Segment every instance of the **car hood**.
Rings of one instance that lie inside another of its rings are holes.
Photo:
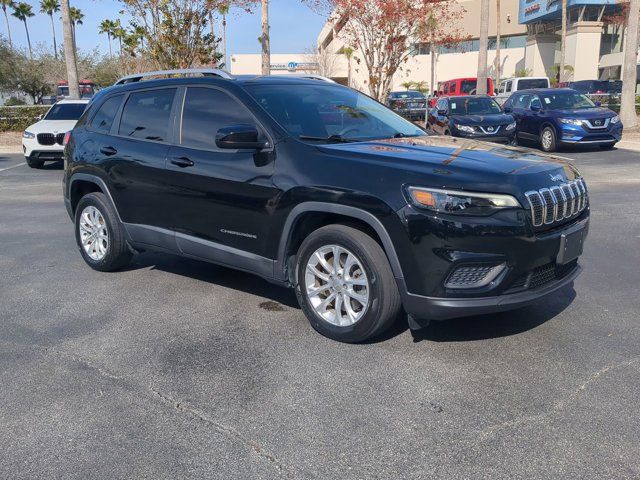
[[[521,197],[524,191],[548,187],[572,180],[580,176],[579,172],[564,158],[545,154],[526,148],[506,146],[461,138],[425,135],[420,137],[399,138],[361,142],[324,145],[317,147],[328,153],[343,154],[352,161],[362,163],[362,171],[366,171],[367,164],[384,165],[390,167],[389,181],[395,181],[390,177],[402,178],[402,182],[442,188],[454,188],[481,191],[510,193]]]
[[[588,109],[565,109],[553,110],[553,113],[560,117],[565,116],[569,118],[576,119],[589,119],[606,118],[613,117],[617,114],[611,110],[607,108],[592,108]]]
[[[456,123],[463,125],[484,126],[494,126],[512,123],[514,119],[510,114],[490,114],[488,115],[451,115],[451,119]]]
[[[42,133],[65,133],[68,131],[72,130],[77,122],[77,120],[42,120],[38,122],[29,126],[26,130],[30,132],[35,134]]]

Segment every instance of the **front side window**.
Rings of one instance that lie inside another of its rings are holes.
[[[505,90],[507,93],[510,92],[511,92],[512,86],[512,81],[507,81],[506,83]]]
[[[595,108],[595,104],[586,96],[580,93],[566,92],[561,93],[545,94],[541,95],[544,108],[551,109],[582,109]]]
[[[51,108],[44,117],[45,120],[78,120],[83,113],[86,107],[87,103],[58,103],[51,107]]]
[[[171,110],[176,89],[172,88],[169,89],[158,89],[132,93],[128,98],[124,107],[119,127],[118,134],[129,137],[157,141],[168,141]]]
[[[100,107],[91,121],[90,125],[95,130],[106,133],[110,131],[114,120],[121,103],[123,95],[116,95],[106,100]]]
[[[308,85],[253,85],[245,87],[251,96],[291,135],[304,141],[323,140],[327,141],[364,140],[383,138],[425,135],[424,131],[369,97],[354,90],[336,85],[310,84]]]
[[[531,95],[529,94],[518,94],[513,101],[513,107],[511,108],[528,108],[531,100]]]
[[[216,149],[215,140],[216,133],[221,127],[237,124],[256,124],[254,119],[246,108],[227,94],[219,90],[200,87],[188,87],[185,99],[182,116],[181,137],[181,144],[190,147],[212,149]]]
[[[493,99],[485,97],[460,97],[451,99],[450,105],[451,115],[484,115],[497,114],[501,113],[501,109]]]

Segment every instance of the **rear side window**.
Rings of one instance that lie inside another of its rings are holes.
[[[549,84],[547,79],[525,79],[519,79],[517,86],[518,90],[530,89],[541,88],[549,88]]]
[[[123,136],[156,141],[168,141],[171,110],[176,88],[151,90],[133,93],[129,96],[124,107],[118,133]]]
[[[181,144],[189,147],[209,149],[217,149],[215,142],[215,135],[221,127],[237,124],[256,124],[255,120],[244,106],[224,92],[212,88],[190,87],[186,93],[183,110],[181,132]]]
[[[90,125],[94,130],[105,133],[109,132],[113,124],[116,115],[122,101],[123,95],[117,95],[108,99],[102,104],[93,118]]]

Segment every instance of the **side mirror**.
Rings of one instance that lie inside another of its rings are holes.
[[[447,115],[447,110],[439,109],[438,109],[437,113],[442,116]]]
[[[596,101],[595,104],[596,107],[601,107],[602,105],[603,104],[599,101]]]
[[[258,140],[259,134],[257,129],[254,125],[244,124],[237,124],[220,128],[216,133],[215,140],[217,147],[223,149],[250,149],[259,150],[268,146],[267,142]]]
[[[503,109],[504,113],[510,113],[512,112],[512,108],[509,106],[505,106]]]
[[[530,105],[530,109],[534,112],[538,112],[542,109],[540,104],[535,103],[537,104],[532,104]]]

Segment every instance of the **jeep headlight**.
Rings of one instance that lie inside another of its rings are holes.
[[[610,124],[615,124],[619,122],[620,120],[619,116],[617,115],[613,117],[612,117],[610,121],[612,123]]]
[[[473,127],[464,125],[456,124],[454,124],[454,125],[457,130],[469,133],[474,133],[475,131]]]
[[[559,121],[564,124],[572,125],[576,125],[578,126],[582,125],[582,120],[577,119],[561,118],[560,117]]]
[[[514,208],[521,207],[516,198],[510,195],[500,194],[437,189],[417,187],[408,187],[406,190],[411,204],[416,207],[440,213],[472,215],[489,215],[501,209]]]
[[[513,122],[509,124],[505,127],[505,130],[510,131],[515,129],[516,127],[516,122]]]
[[[23,138],[27,139],[31,139],[35,138],[35,134],[28,131],[24,131],[22,135]]]

